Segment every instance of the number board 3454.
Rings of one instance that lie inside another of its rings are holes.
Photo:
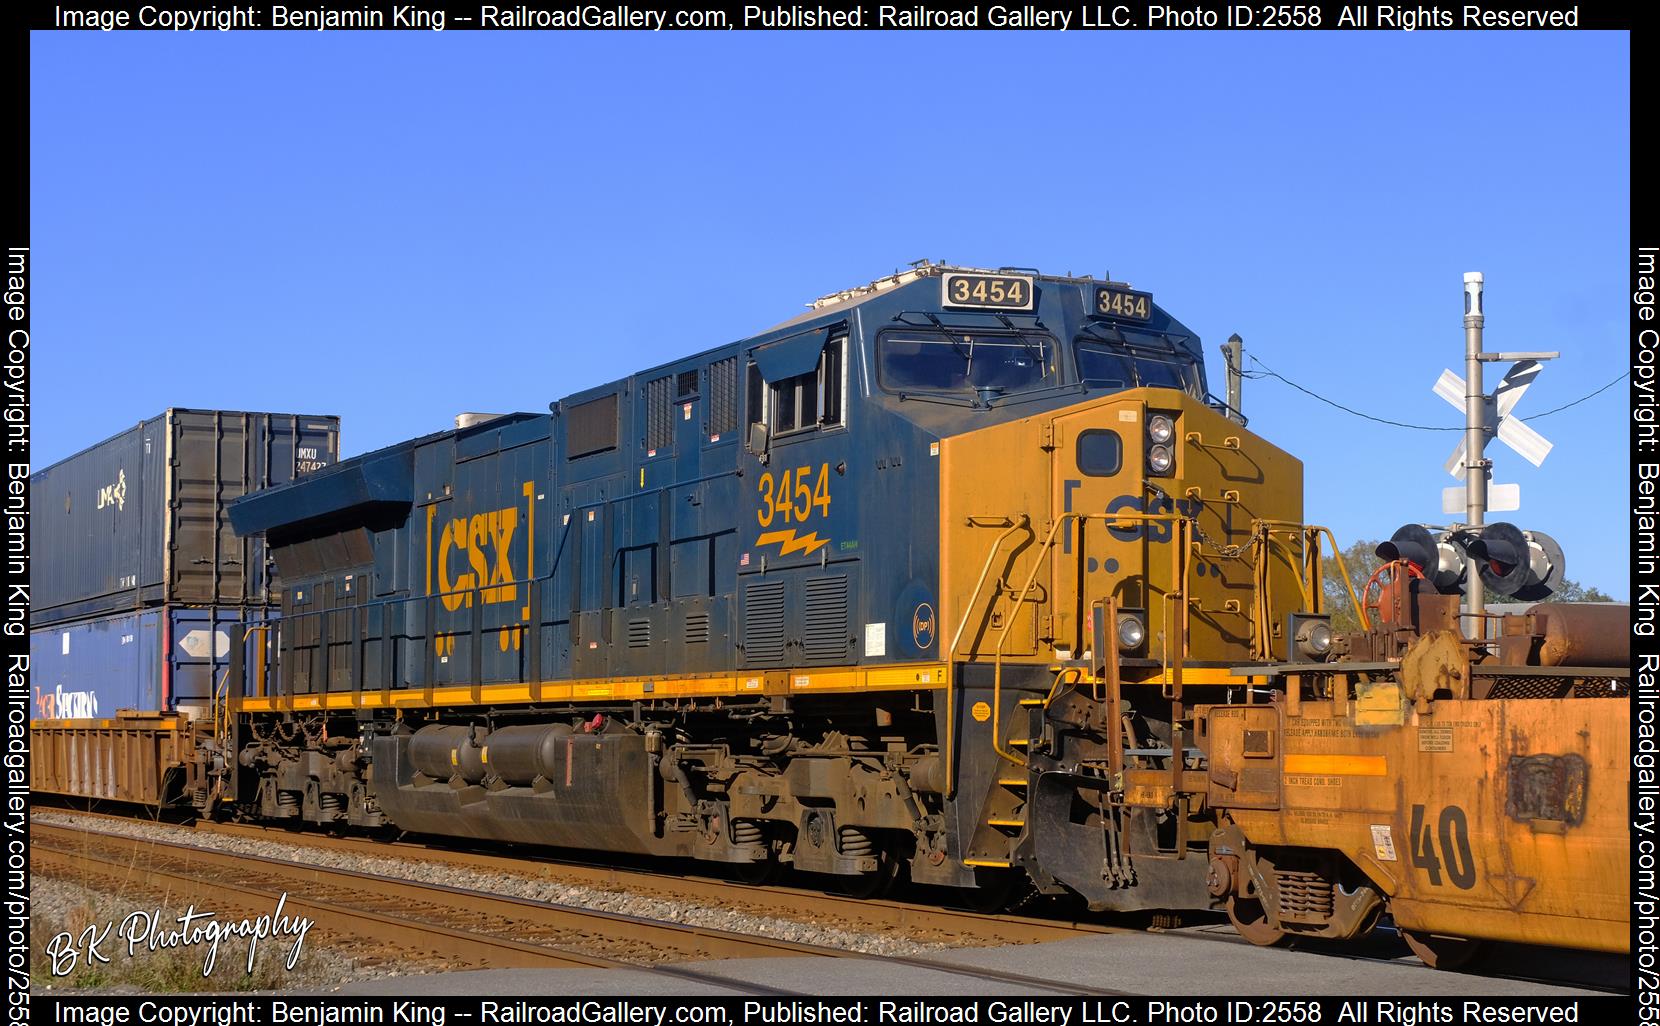
[[[1147,293],[1108,287],[1096,289],[1094,315],[1144,322],[1150,319],[1153,311],[1152,296]]]
[[[1034,295],[1033,278],[1013,275],[949,273],[942,276],[942,306],[1026,311],[1034,308]]]

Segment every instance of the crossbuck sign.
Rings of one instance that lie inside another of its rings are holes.
[[[1521,360],[1515,364],[1500,382],[1488,407],[1489,429],[1496,422],[1495,436],[1535,466],[1540,466],[1554,445],[1512,413],[1515,406],[1543,367],[1537,360]],[[1462,413],[1464,409],[1466,384],[1464,377],[1445,369],[1432,390]],[[1519,508],[1519,485],[1489,483],[1487,509],[1493,511],[1511,511]],[[1466,503],[1465,487],[1461,485],[1443,490],[1443,512],[1451,514],[1464,512]],[[1459,443],[1444,466],[1451,475],[1462,480],[1468,449],[1461,433]]]

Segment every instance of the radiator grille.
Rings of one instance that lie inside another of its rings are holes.
[[[847,576],[836,576],[805,581],[805,599],[803,612],[802,637],[803,652],[806,658],[812,661],[841,659],[845,655],[849,644]]]
[[[784,657],[784,582],[775,580],[751,585],[746,590],[744,598],[743,627],[744,656],[750,665],[781,665]]]

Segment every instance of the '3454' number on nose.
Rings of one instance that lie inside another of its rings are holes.
[[[761,527],[770,527],[777,517],[785,524],[806,521],[816,513],[827,517],[831,503],[828,463],[820,463],[815,476],[811,465],[800,466],[776,476],[770,472],[763,473],[757,483],[761,499],[756,518]]]

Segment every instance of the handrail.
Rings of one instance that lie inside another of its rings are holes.
[[[1016,611],[1026,599],[1062,524],[1076,519],[1081,523],[1092,519],[1116,523],[1180,522],[1188,519],[1181,513],[1146,513],[1122,511],[1110,513],[1063,512],[1053,521],[1047,534],[1033,558],[1032,568],[1020,590],[1014,595],[1013,606]],[[1023,768],[1029,763],[1004,750],[1000,738],[1001,678],[1003,651],[1017,616],[1011,615],[1003,627],[994,654],[994,672],[991,731],[994,751],[1004,759]]]
[[[1030,518],[1026,513],[1020,513],[1014,521],[992,544],[975,588],[964,611],[962,619],[952,639],[950,647],[943,653],[947,667],[946,674],[947,709],[944,766],[948,783],[945,798],[954,798],[956,776],[953,771],[955,696],[957,682],[951,668],[954,662],[953,658],[996,557],[1004,541],[1017,531],[1029,528]]]
[[[210,705],[213,716],[213,734],[215,742],[222,745],[226,728],[230,721],[230,696],[227,685],[232,666],[228,664],[218,683],[211,694]],[[262,634],[259,664],[259,690],[262,695],[265,688],[264,674],[266,665],[263,646],[267,644],[272,624],[246,625],[240,644],[246,647],[249,635]]]
[[[1352,580],[1335,537],[1329,528],[1323,526],[1311,525],[1307,529],[1318,545],[1318,536],[1324,534],[1331,544],[1333,557],[1336,561],[1362,630],[1371,631],[1370,620],[1363,605],[1354,590]]]

